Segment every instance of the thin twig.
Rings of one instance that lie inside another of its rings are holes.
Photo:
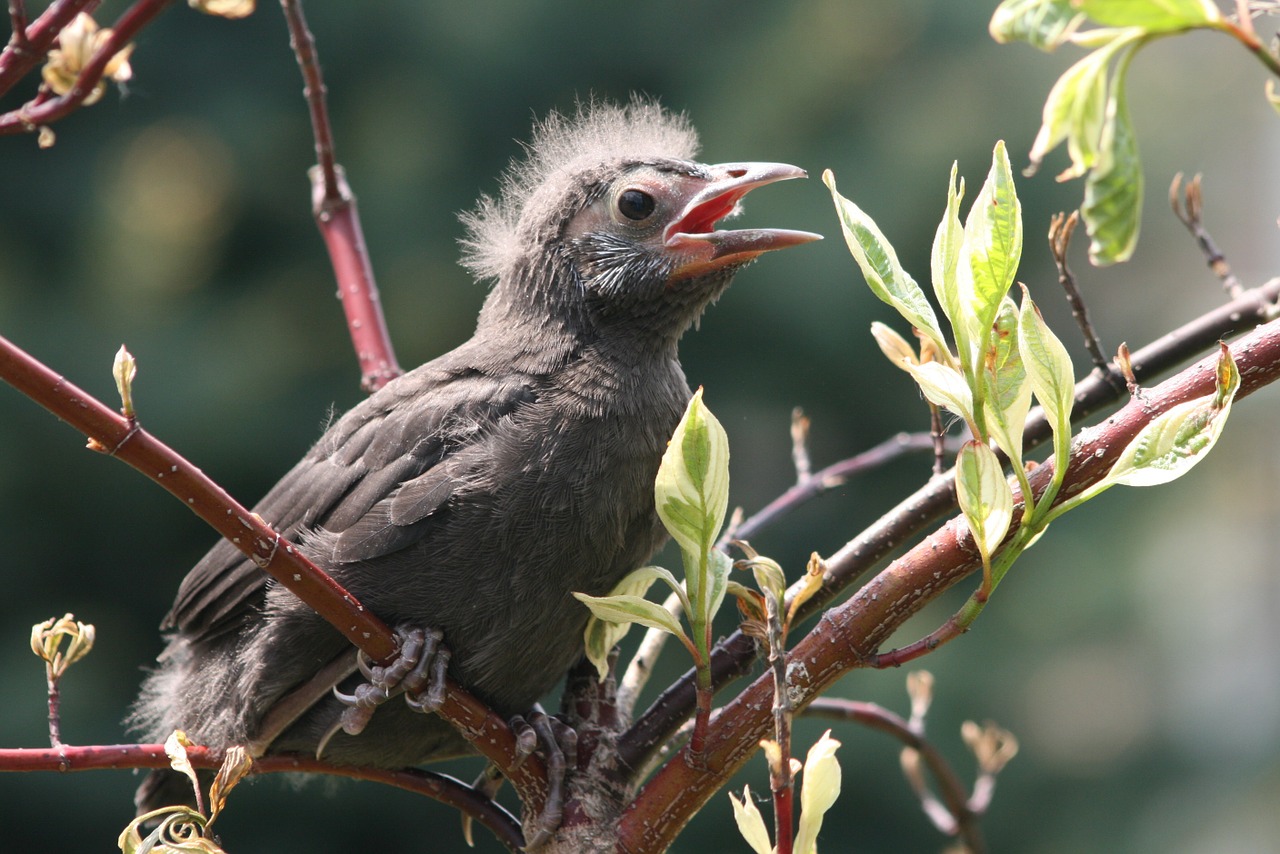
[[[1201,175],[1197,174],[1187,183],[1184,194],[1180,193],[1183,177],[1182,173],[1177,173],[1170,186],[1169,197],[1174,214],[1194,238],[1213,274],[1218,277],[1224,290],[1231,299],[1239,299],[1245,289],[1233,272],[1226,258],[1218,248],[1203,225],[1203,199],[1201,189]]]
[[[9,44],[18,54],[29,51],[31,46],[27,34],[28,20],[24,0],[9,0],[8,8],[11,25],[11,35]]]
[[[1280,77],[1280,60],[1269,51],[1258,36],[1253,24],[1247,3],[1242,0],[1237,0],[1237,9],[1241,12],[1238,22],[1233,22],[1228,19],[1223,19],[1217,28],[1237,39],[1261,61],[1274,76]]]
[[[833,698],[821,697],[814,700],[804,711],[805,716],[853,722],[890,735],[906,747],[917,752],[936,783],[941,803],[953,823],[950,827],[939,825],[937,811],[921,803],[926,813],[941,831],[959,837],[974,854],[987,849],[978,819],[981,815],[970,808],[968,793],[959,776],[934,744],[926,738],[922,730],[893,712],[873,703]]]
[[[849,478],[884,465],[907,454],[933,450],[936,441],[931,434],[911,433],[900,433],[855,456],[838,462],[815,472],[805,481],[790,488],[759,511],[741,522],[732,533],[732,538],[722,537],[717,548],[728,549],[729,539],[751,539],[761,531],[801,505],[845,483]]]
[[[32,132],[41,127],[63,118],[78,109],[101,81],[107,67],[116,54],[125,49],[138,32],[160,14],[173,0],[139,0],[119,16],[111,28],[111,33],[80,72],[71,88],[66,94],[41,101],[33,101],[0,116],[0,135],[7,135]],[[0,68],[0,79],[4,76]]]
[[[290,42],[304,80],[304,93],[309,109],[315,142],[317,164],[311,171],[313,216],[325,242],[332,264],[349,331],[361,371],[361,387],[372,392],[403,373],[394,354],[360,221],[355,197],[335,159],[333,134],[326,103],[326,90],[317,56],[315,41],[305,21],[300,0],[281,0],[290,35]]]
[[[1099,337],[1089,317],[1086,306],[1067,262],[1067,256],[1071,238],[1079,220],[1079,211],[1072,211],[1070,216],[1060,212],[1052,216],[1048,237],[1051,251],[1057,271],[1059,284],[1063,287],[1075,321],[1082,334],[1085,346],[1096,369],[1105,377],[1108,373],[1108,362]]]
[[[512,851],[522,850],[524,842],[518,821],[503,807],[466,784],[447,775],[420,769],[395,769],[334,765],[304,754],[280,754],[254,759],[252,774],[291,772],[316,773],[346,777],[390,785],[423,795],[460,810],[491,830],[500,843]],[[21,772],[42,771],[72,772],[109,769],[169,768],[169,760],[161,744],[120,744],[118,745],[64,746],[60,749],[0,749],[0,770]],[[190,747],[186,752],[193,766],[202,769],[218,769],[223,759],[220,755],[203,747]]]
[[[773,699],[772,710],[774,729],[774,739],[778,747],[778,754],[770,760],[770,785],[774,805],[775,827],[775,851],[779,854],[791,854],[793,846],[794,820],[794,781],[791,766],[791,726],[793,711],[789,698],[785,638],[781,605],[772,591],[764,589],[768,647],[768,663],[773,679]]]
[[[48,724],[50,743],[52,747],[59,748],[63,746],[60,729],[60,698],[59,677],[54,673],[52,665],[46,664],[47,678]]]
[[[54,0],[36,20],[24,28],[26,42],[25,46],[16,45],[12,39],[0,54],[0,95],[5,94],[40,62],[52,46],[59,33],[81,12],[90,12],[99,5],[100,0]],[[10,11],[12,21],[12,5]]]
[[[811,476],[811,462],[807,447],[807,442],[810,426],[810,421],[799,406],[792,409],[790,431],[792,443],[792,454],[796,475],[796,484],[804,484]]]
[[[947,441],[946,430],[942,416],[941,409],[929,401],[930,419],[930,434],[933,450],[933,466],[932,471],[935,476],[940,476],[945,469],[946,461]]]

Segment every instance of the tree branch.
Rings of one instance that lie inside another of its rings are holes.
[[[791,660],[805,664],[793,669],[791,686],[798,709],[813,700],[847,672],[867,661],[907,618],[981,565],[963,519],[953,518],[871,580],[848,601],[823,613],[816,627],[792,649]],[[696,811],[750,757],[771,728],[772,674],[764,673],[727,704],[712,721],[698,768],[690,763],[687,746],[657,772],[628,807],[619,825],[620,851],[664,850]],[[1211,393],[1215,386],[1216,354],[1202,360],[1134,400],[1099,425],[1082,431],[1073,445],[1072,462],[1059,496],[1068,497],[1102,478],[1138,431],[1160,414],[1178,403]],[[1242,377],[1238,400],[1280,379],[1280,321],[1257,329],[1231,346]],[[846,547],[828,560],[831,577],[845,576],[857,571],[862,555]],[[1052,476],[1052,465],[1042,465],[1032,475],[1034,489],[1041,490]]]
[[[39,98],[0,116],[0,135],[27,133],[65,117],[80,107],[83,101],[95,90],[112,58],[127,46],[137,33],[165,9],[173,0],[139,0],[122,14],[112,26],[112,32],[77,76],[74,86],[64,95],[43,100]],[[28,31],[32,43],[37,43],[37,38],[30,35],[32,31],[39,27],[46,16],[42,16]],[[62,27],[51,32],[43,50],[46,51]],[[76,12],[83,11],[95,4],[77,4]],[[39,53],[26,67],[28,71],[44,54]],[[5,80],[6,69],[0,63],[0,83]]]
[[[0,378],[90,438],[90,446],[129,464],[163,487],[283,585],[320,614],[354,644],[376,660],[383,661],[394,655],[398,646],[391,629],[259,517],[239,503],[190,462],[128,418],[117,413],[0,336]],[[524,802],[539,808],[546,794],[546,766],[535,756],[518,762],[514,737],[505,721],[451,680],[439,715],[458,729],[477,751],[500,767],[512,782]]]
[[[397,361],[386,324],[354,196],[335,157],[332,131],[325,99],[326,90],[318,60],[314,38],[306,24],[300,0],[281,0],[290,35],[290,41],[305,83],[304,94],[308,104],[315,141],[317,165],[310,170],[313,215],[326,245],[336,277],[339,294],[362,375],[361,387],[370,393],[403,373]]]
[[[413,768],[397,769],[334,765],[307,755],[283,754],[262,757],[254,760],[252,774],[288,772],[320,773],[369,781],[397,787],[428,797],[459,810],[491,830],[500,843],[512,851],[520,851],[525,843],[518,821],[503,807],[470,786],[447,775]],[[168,768],[170,763],[162,745],[142,744],[75,746],[64,745],[47,749],[0,749],[0,771],[30,772],[35,771],[73,772],[111,769]],[[221,766],[222,757],[204,747],[190,747],[187,754],[194,768],[215,770]]]
[[[935,477],[836,552],[821,591],[803,605],[797,620],[813,614],[905,541],[918,534],[955,506],[952,474]],[[1141,382],[1163,373],[1228,337],[1268,321],[1280,293],[1280,281],[1274,280],[1247,292],[1240,298],[1195,319],[1131,354],[1134,375]],[[645,768],[650,753],[668,741],[690,714],[694,704],[694,674],[689,670],[656,699],[618,743],[622,768]],[[713,650],[711,664],[713,684],[717,689],[748,672],[756,655],[755,644],[740,632],[734,632]],[[1077,383],[1073,419],[1077,421],[1116,401],[1125,386],[1096,371]],[[1052,432],[1039,409],[1032,411],[1023,437],[1028,451],[1048,439]],[[821,471],[810,482],[821,480]]]
[[[51,48],[59,33],[81,12],[92,12],[99,4],[101,0],[55,0],[34,22],[25,28],[25,37],[19,42],[16,32],[12,34],[10,42],[0,54],[0,95],[5,94],[40,62]],[[11,25],[18,25],[11,6]]]

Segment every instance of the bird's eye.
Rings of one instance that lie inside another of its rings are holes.
[[[656,204],[654,198],[649,194],[640,190],[627,189],[618,196],[617,205],[619,212],[628,219],[635,221],[641,221],[647,218],[654,212]]]

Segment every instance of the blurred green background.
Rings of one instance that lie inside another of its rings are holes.
[[[790,484],[789,411],[799,405],[813,418],[811,453],[819,467],[928,421],[908,378],[885,363],[866,331],[873,318],[901,324],[869,295],[845,250],[819,172],[832,167],[844,191],[873,215],[921,282],[953,159],[976,191],[998,138],[1023,165],[1049,85],[1080,54],[995,46],[985,31],[993,4],[934,0],[655,0],[647,3],[397,2],[311,4],[308,10],[326,71],[340,159],[355,187],[394,340],[406,366],[424,362],[467,338],[485,291],[456,266],[459,212],[490,191],[535,117],[591,94],[619,99],[640,91],[688,113],[703,134],[705,160],[786,160],[815,176],[753,195],[745,222],[822,231],[830,240],[765,259],[745,273],[682,346],[686,372],[727,427],[733,447],[732,501],[754,511]],[[110,359],[124,341],[141,363],[135,392],[143,423],[246,502],[255,501],[361,391],[323,248],[310,217],[305,172],[314,155],[299,79],[278,8],[271,4],[235,24],[174,7],[138,39],[132,84],[56,126],[57,145],[41,152],[32,137],[0,138],[0,331],[103,399],[114,400]],[[1280,582],[1277,577],[1277,395],[1269,389],[1238,406],[1219,450],[1189,477],[1160,491],[1115,491],[1060,522],[1009,578],[973,632],[922,662],[938,676],[929,732],[966,776],[971,765],[957,733],[963,719],[993,719],[1018,734],[1023,750],[1002,776],[985,828],[994,852],[1280,852]],[[30,624],[69,610],[98,626],[97,650],[64,681],[63,738],[83,744],[129,740],[119,722],[160,642],[156,628],[184,572],[214,541],[210,531],[169,496],[127,468],[83,449],[83,439],[14,391],[0,386],[0,565],[8,594],[0,602],[1,746],[46,744],[42,668],[26,646]],[[1205,172],[1207,224],[1247,285],[1276,272],[1276,119],[1262,98],[1262,69],[1228,39],[1202,35],[1155,44],[1134,65],[1131,101],[1148,174],[1144,232],[1135,260],[1121,269],[1089,269],[1079,240],[1072,260],[1105,345],[1138,345],[1221,302],[1219,287],[1163,200],[1173,172]],[[303,792],[273,777],[236,792],[220,830],[232,851],[460,850],[457,815],[434,803],[374,785],[311,783]],[[0,837],[8,850],[109,850],[131,814],[131,773],[0,775]],[[945,843],[922,816],[897,768],[897,746],[881,735],[841,726],[844,791],[823,832],[823,851],[938,851]],[[928,477],[929,459],[914,457],[846,485],[754,541],[796,574],[811,550],[829,554]],[[1021,275],[1084,366],[1042,237],[1052,212],[1078,206],[1082,187],[1051,180],[1065,162],[1058,153],[1035,179],[1019,180],[1028,237]],[[677,852],[744,850],[720,793],[674,846]],[[902,671],[852,673],[837,690],[906,712]],[[967,582],[904,629],[903,642],[936,627],[970,590]],[[766,790],[765,762],[758,758],[736,784]],[[800,755],[826,725],[801,722],[795,751]],[[658,683],[685,669],[680,650],[670,651]],[[481,831],[478,850],[499,850]]]

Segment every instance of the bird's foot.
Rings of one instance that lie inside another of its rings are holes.
[[[568,769],[577,767],[577,732],[567,724],[536,707],[526,716],[516,716],[511,719],[510,726],[516,738],[517,766],[534,753],[541,753],[545,758],[547,769],[548,793],[543,808],[527,829],[526,850],[535,850],[548,841],[562,823],[565,798],[565,780]]]
[[[442,633],[438,630],[402,627],[396,631],[400,648],[391,663],[384,666],[376,665],[361,651],[356,663],[368,682],[358,685],[349,695],[333,688],[334,696],[346,707],[341,717],[341,729],[349,735],[356,735],[364,730],[377,707],[399,693],[404,693],[406,702],[411,709],[423,713],[430,713],[439,709],[445,697],[445,678],[451,654],[442,643]]]

